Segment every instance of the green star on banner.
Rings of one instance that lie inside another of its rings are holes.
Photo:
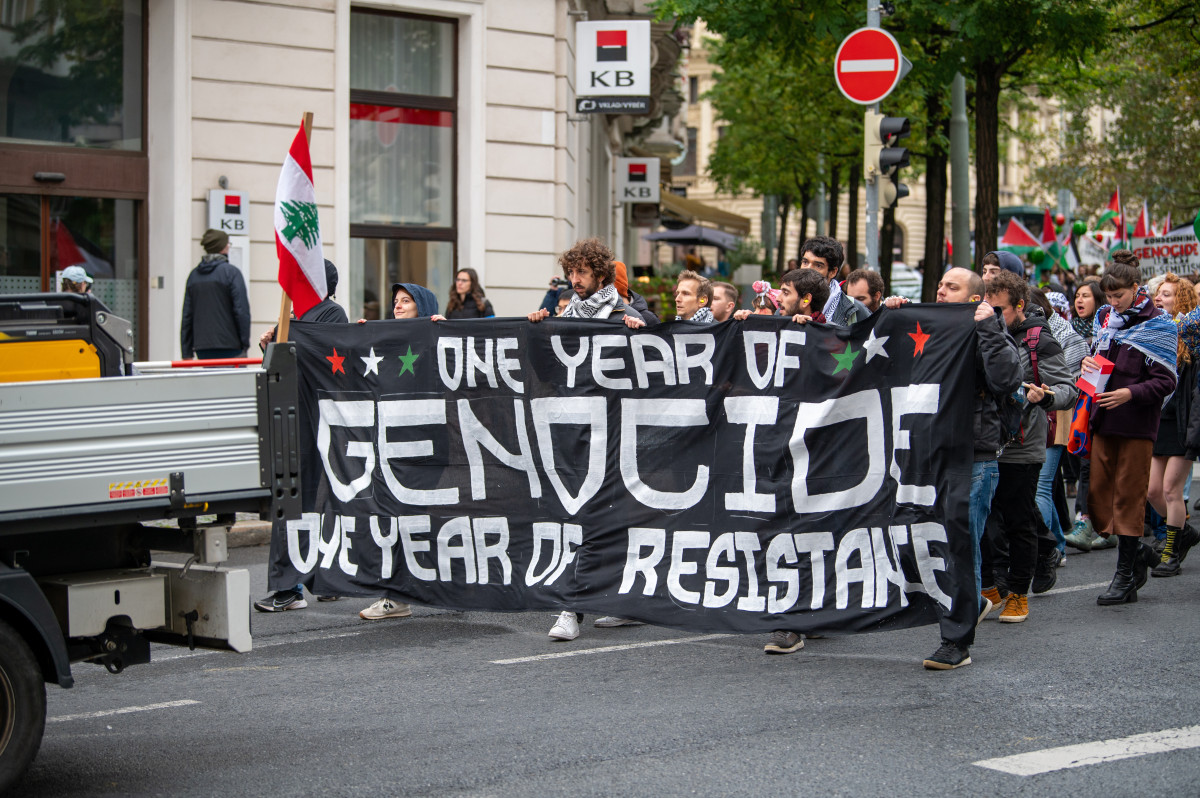
[[[846,349],[842,354],[835,353],[831,353],[838,364],[833,373],[835,375],[843,370],[850,371],[857,357],[863,350],[855,351],[849,343]]]
[[[414,364],[419,355],[412,352],[411,346],[408,346],[406,355],[401,355],[397,357],[402,361],[402,367],[399,373],[402,376],[406,371],[415,375]]]

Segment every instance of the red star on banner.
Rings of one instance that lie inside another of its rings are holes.
[[[340,356],[339,357],[335,347],[332,356],[328,356],[325,358],[331,362],[332,373],[345,373],[343,366],[344,356]]]
[[[928,334],[923,332],[919,323],[917,323],[917,332],[907,334],[914,340],[915,344],[914,357],[923,353],[923,348],[926,342],[931,336]]]

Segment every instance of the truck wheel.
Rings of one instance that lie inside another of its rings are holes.
[[[35,757],[43,734],[46,715],[46,698],[44,681],[36,659],[23,638],[10,626],[0,620],[0,795],[22,776]]]

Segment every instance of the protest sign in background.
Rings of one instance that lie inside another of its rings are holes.
[[[869,631],[935,622],[943,611],[964,631],[978,613],[968,522],[974,393],[975,333],[971,306],[923,305],[882,311],[850,330],[762,316],[713,326],[680,322],[632,332],[618,322],[494,320],[467,321],[389,320],[356,325],[294,324],[293,337],[299,349],[305,517],[274,529],[270,586],[278,591],[302,582],[315,594],[382,596],[446,607],[492,610],[566,609],[622,616],[695,631]]]
[[[1179,228],[1175,232],[1162,236],[1131,239],[1131,251],[1138,257],[1143,278],[1147,280],[1153,277],[1171,272],[1184,276],[1200,271],[1200,244],[1193,229]]]

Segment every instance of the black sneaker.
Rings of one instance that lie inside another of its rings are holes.
[[[1034,594],[1045,593],[1053,588],[1057,579],[1057,571],[1060,555],[1057,549],[1053,549],[1050,553],[1038,559],[1032,583],[1031,589]]]
[[[954,669],[971,664],[971,660],[968,647],[960,646],[947,640],[943,639],[941,645],[934,654],[924,660],[923,664],[926,669],[937,670],[947,670]]]
[[[764,652],[770,654],[785,654],[792,653],[804,647],[804,636],[790,631],[778,630],[773,632],[768,642],[764,647]]]
[[[294,590],[277,591],[273,596],[254,602],[255,609],[262,612],[277,612],[307,608],[307,601],[303,598],[303,594]]]

